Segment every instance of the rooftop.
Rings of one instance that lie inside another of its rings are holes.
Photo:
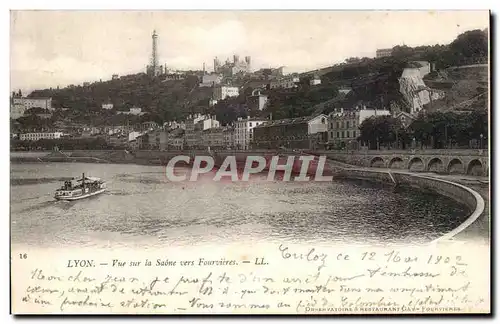
[[[249,117],[245,118],[241,118],[241,117],[235,122],[248,121],[267,121],[267,119],[265,118],[252,117],[248,118]]]
[[[263,124],[256,126],[256,128],[270,127],[279,126],[285,125],[300,124],[306,123],[313,119],[317,117],[318,116],[307,116],[303,117],[292,118],[276,120],[269,121]]]

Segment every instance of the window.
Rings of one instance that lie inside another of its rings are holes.
[[[334,126],[333,125],[333,121],[330,125],[330,127],[332,130]]]
[[[346,121],[346,128],[349,128],[349,121]]]
[[[249,126],[252,127],[252,122],[251,123],[250,121]]]
[[[322,124],[326,123],[325,122],[325,118],[322,118],[321,121]]]
[[[345,136],[345,134],[343,130],[341,136],[343,139]]]
[[[332,137],[332,139],[334,135],[333,132],[334,131],[330,132],[330,137]]]
[[[339,127],[339,122],[336,122],[336,127],[337,129],[341,127]]]
[[[346,137],[349,138],[350,136],[350,131],[346,131]]]

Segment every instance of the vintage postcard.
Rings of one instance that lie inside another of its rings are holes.
[[[490,232],[490,11],[47,11],[13,10],[10,15],[10,183],[11,309],[12,314],[369,314],[487,314],[491,313]]]

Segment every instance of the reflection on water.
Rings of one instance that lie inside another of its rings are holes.
[[[43,246],[77,245],[94,246],[121,246],[134,245],[158,247],[170,245],[267,241],[272,242],[285,241],[319,243],[416,243],[427,242],[458,226],[468,214],[466,208],[442,196],[402,187],[396,189],[362,181],[347,181],[326,183],[310,182],[265,182],[266,176],[251,182],[212,182],[209,174],[196,182],[174,183],[168,181],[161,166],[61,163],[41,164],[11,164],[11,198],[12,242]],[[82,173],[106,179],[109,190],[104,194],[73,202],[56,201],[51,197],[60,184],[55,181],[74,177]]]

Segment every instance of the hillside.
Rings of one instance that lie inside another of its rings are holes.
[[[211,88],[198,88],[199,80],[197,76],[192,75],[183,80],[170,80],[166,81],[159,78],[152,79],[144,74],[137,74],[120,77],[120,79],[94,83],[87,86],[68,87],[61,89],[49,89],[33,91],[30,96],[53,97],[53,107],[70,107],[74,110],[83,112],[91,110],[101,110],[101,103],[113,103],[115,110],[127,110],[132,107],[141,107],[145,111],[158,116],[162,119],[166,120],[184,117],[202,101],[207,101],[212,94]]]
[[[428,108],[432,111],[438,110],[442,111],[455,110],[463,111],[476,110],[482,110],[487,109],[489,92],[488,91],[489,69],[488,65],[469,65],[460,67],[452,67],[442,71],[438,74],[430,75],[425,83],[431,87],[440,89],[444,91],[445,95],[444,99],[435,102]]]
[[[348,58],[346,62],[323,69],[304,73],[297,89],[293,90],[276,89],[263,91],[269,96],[268,107],[263,111],[248,111],[245,102],[253,88],[262,87],[263,82],[244,78],[236,81],[241,86],[239,97],[221,101],[215,107],[209,108],[208,101],[212,94],[212,88],[199,88],[199,73],[192,72],[183,80],[164,80],[160,77],[152,79],[143,73],[123,76],[118,79],[90,84],[86,86],[71,86],[61,89],[49,89],[33,91],[30,96],[53,97],[53,107],[69,107],[71,110],[56,114],[58,118],[76,123],[93,124],[99,123],[130,122],[139,118],[128,116],[114,116],[115,110],[124,110],[136,106],[150,113],[138,120],[148,119],[162,123],[163,121],[181,119],[194,112],[215,113],[224,125],[241,116],[268,116],[272,114],[274,119],[299,117],[321,112],[327,113],[336,107],[351,107],[360,103],[374,107],[390,107],[396,104],[401,107],[402,101],[398,80],[403,70],[411,61],[420,60],[434,62],[436,67],[441,72],[430,75],[426,80],[428,86],[444,90],[446,94],[444,99],[432,103],[431,110],[455,109],[458,104],[462,105],[458,109],[475,109],[485,102],[483,93],[487,91],[488,67],[464,67],[488,61],[488,31],[474,30],[461,34],[451,43],[447,45],[421,46],[413,48],[405,46],[394,46],[391,57],[377,58]],[[309,86],[308,79],[314,74],[321,75],[322,84],[313,87]],[[114,107],[112,111],[103,111],[100,105],[104,103],[113,103]],[[338,96],[339,88],[349,88],[353,90],[346,96]]]

